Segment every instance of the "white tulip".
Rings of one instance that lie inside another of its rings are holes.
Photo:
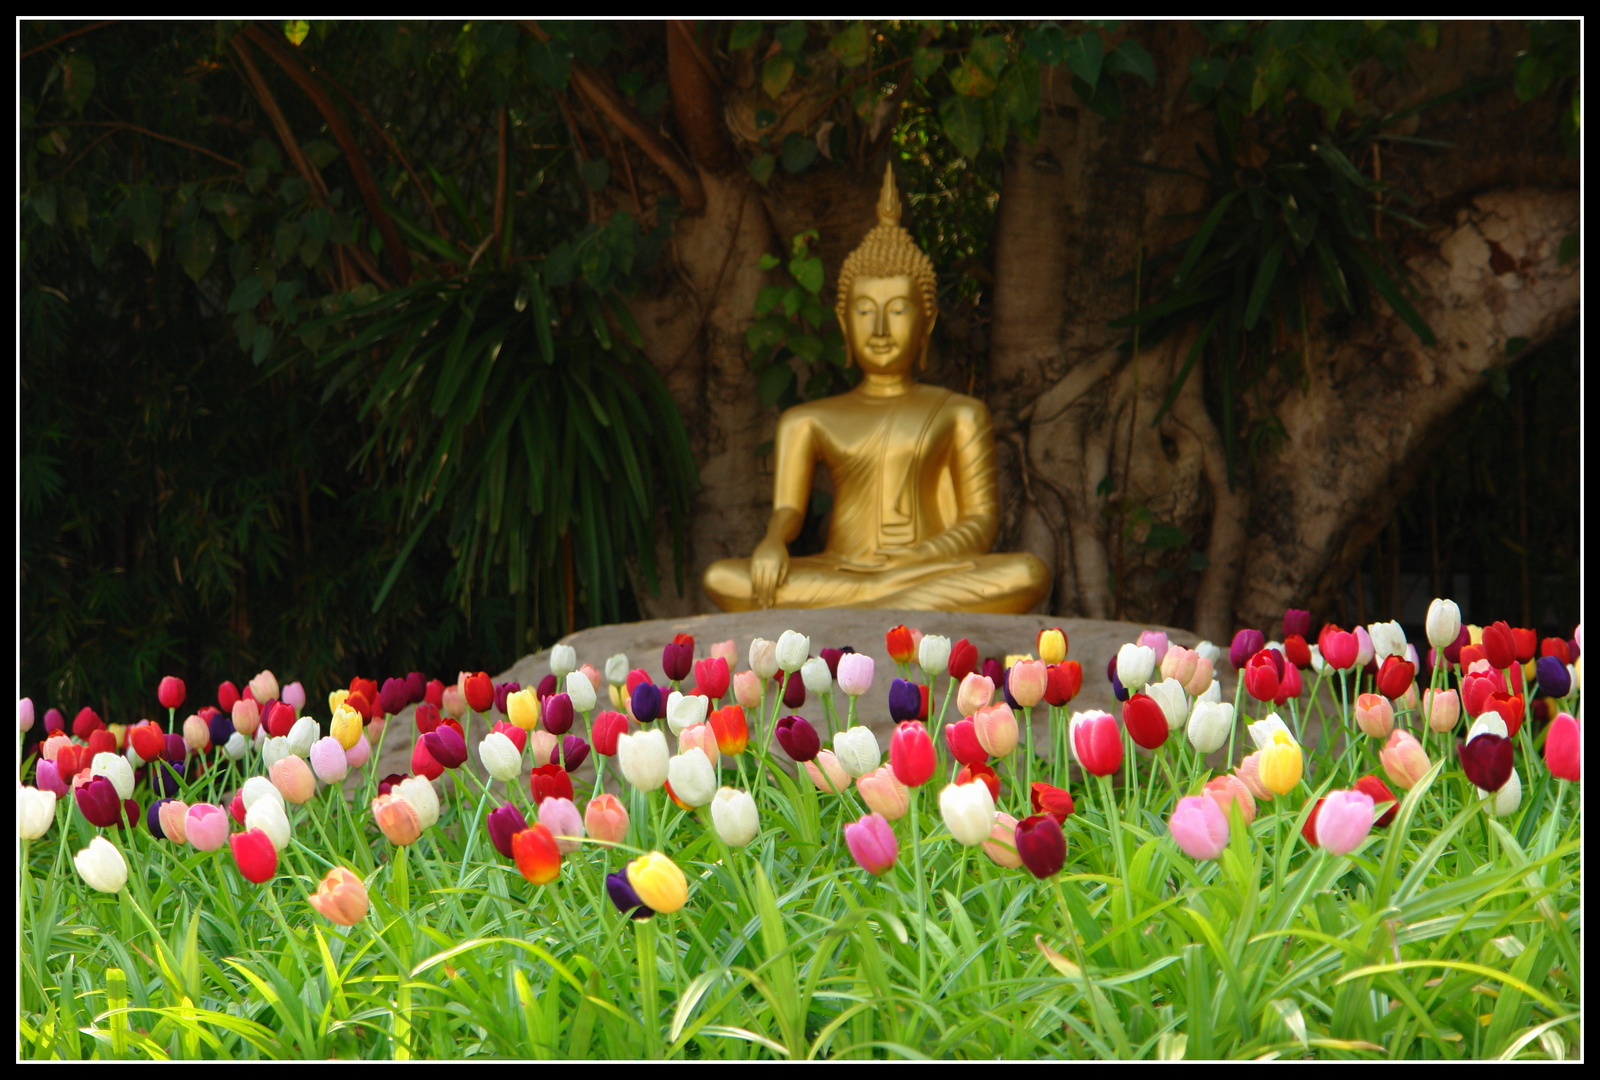
[[[665,736],[657,727],[636,734],[623,734],[618,737],[616,757],[625,778],[636,789],[647,792],[660,788],[667,778],[669,754]]]
[[[748,793],[727,787],[722,787],[717,792],[711,804],[711,814],[716,832],[723,842],[734,848],[746,846],[759,833],[759,814],[754,800]]]
[[[274,764],[287,757],[294,756],[289,741],[288,737],[274,737],[268,736],[262,744],[261,749],[263,768],[269,771]],[[265,732],[265,725],[262,725],[257,732]]]
[[[857,779],[875,771],[882,764],[882,753],[875,735],[867,726],[859,725],[844,731],[836,732],[833,737],[833,751],[840,765],[851,778]]]
[[[628,657],[622,653],[618,653],[609,658],[605,665],[605,677],[608,684],[619,686],[625,684],[629,670]]]
[[[319,727],[316,721],[308,716],[303,716],[296,721],[287,737],[288,748],[293,755],[308,758],[311,748],[320,737]]]
[[[262,798],[247,810],[244,823],[246,830],[259,829],[267,835],[279,853],[285,852],[290,842],[292,830],[282,803]]]
[[[1403,656],[1407,645],[1403,629],[1397,621],[1390,621],[1371,624],[1367,628],[1374,647],[1374,661],[1381,666],[1385,659],[1390,656]]]
[[[45,834],[53,822],[57,797],[54,792],[42,791],[32,787],[21,786],[18,790],[17,807],[18,834],[21,839],[30,840],[37,839]]]
[[[1494,817],[1504,817],[1513,813],[1519,808],[1522,794],[1522,787],[1517,770],[1513,768],[1508,780],[1497,792],[1491,793],[1483,789],[1476,789],[1478,798],[1483,799],[1494,798],[1488,810]]]
[[[1234,722],[1234,707],[1232,703],[1200,700],[1195,704],[1189,719],[1186,732],[1188,740],[1198,753],[1207,754],[1219,748],[1226,743]]]
[[[135,750],[130,739],[128,746],[124,751],[124,755],[131,767],[136,770],[148,764]]]
[[[788,674],[797,671],[804,665],[810,651],[810,642],[808,637],[792,630],[785,630],[777,641],[776,656],[779,668]]]
[[[1459,636],[1461,625],[1460,609],[1454,601],[1436,597],[1431,603],[1426,616],[1425,627],[1426,636],[1435,649],[1442,650],[1454,644]]]
[[[569,697],[574,709],[586,715],[594,709],[597,699],[596,691],[588,676],[581,671],[570,671],[565,677],[565,691]]]
[[[247,779],[240,792],[243,805],[247,812],[254,807],[257,802],[266,799],[277,802],[282,809],[285,805],[282,794],[266,776],[257,776]]]
[[[750,667],[764,683],[775,675],[778,669],[774,642],[758,637],[752,640],[749,651],[749,661]]]
[[[1201,640],[1194,648],[1195,652],[1211,660],[1214,666],[1224,656],[1221,648],[1208,640]]]
[[[711,800],[717,789],[716,771],[705,754],[694,748],[688,752],[670,758],[667,767],[667,782],[671,784],[673,794],[682,802],[693,807],[702,806]]]
[[[1311,660],[1312,668],[1320,674],[1324,670],[1325,663],[1318,645],[1314,644],[1309,644],[1308,649]]]
[[[426,830],[437,822],[440,810],[437,793],[426,776],[414,776],[403,781],[392,789],[392,793],[410,804],[417,813],[422,829]]]
[[[91,763],[91,775],[105,777],[112,782],[121,800],[132,799],[135,782],[133,768],[125,758],[113,752],[102,752],[95,755]]]
[[[941,635],[924,635],[918,647],[918,664],[930,680],[947,669],[949,657],[952,649],[952,644],[949,638]]]
[[[812,695],[825,695],[832,689],[832,675],[824,659],[817,657],[807,659],[800,669],[802,681],[808,693]]]
[[[1254,724],[1248,725],[1247,729],[1257,749],[1263,749],[1273,743],[1273,737],[1276,732],[1282,732],[1292,741],[1296,741],[1293,734],[1277,713],[1273,712]]]
[[[229,759],[237,761],[243,759],[249,747],[249,742],[242,733],[235,731],[229,737],[223,748],[224,753]]]
[[[87,848],[79,851],[74,858],[75,865],[80,875],[89,886],[101,892],[116,893],[126,886],[128,875],[127,865],[120,851],[103,836],[95,836]]]
[[[1483,734],[1493,734],[1503,738],[1509,738],[1508,728],[1503,718],[1496,711],[1489,711],[1482,714],[1473,721],[1468,731],[1465,742],[1469,743],[1477,736]]]
[[[549,661],[551,671],[559,681],[564,680],[568,674],[576,671],[578,667],[575,648],[566,644],[556,644],[551,650]]]
[[[996,812],[992,796],[986,783],[979,780],[964,784],[950,784],[942,790],[939,802],[944,823],[958,843],[968,847],[979,845],[989,838],[995,824]]]
[[[1167,678],[1161,682],[1147,685],[1143,692],[1157,703],[1167,721],[1170,732],[1176,732],[1182,727],[1188,717],[1189,709],[1188,700],[1182,685],[1175,678]]]
[[[1214,678],[1208,687],[1197,699],[1198,701],[1213,702],[1221,702],[1221,688],[1220,681]]]
[[[689,727],[705,722],[708,714],[709,699],[702,695],[685,695],[674,690],[668,695],[667,716],[668,724],[672,732],[676,735],[680,734]]]
[[[1129,643],[1123,645],[1119,651],[1116,664],[1118,680],[1130,694],[1138,692],[1149,680],[1155,665],[1154,649],[1149,646],[1143,646]]]
[[[505,734],[498,732],[491,732],[480,744],[479,759],[493,778],[508,783],[517,779],[521,769],[521,756],[514,742]]]

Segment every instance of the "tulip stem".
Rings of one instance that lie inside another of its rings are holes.
[[[646,1042],[646,1052],[644,1056],[651,1059],[658,1058],[660,1054],[659,1016],[657,1011],[656,966],[656,939],[653,919],[634,919],[636,955],[640,979],[640,998],[641,1020]]]
[[[1110,829],[1118,872],[1123,894],[1125,917],[1128,923],[1132,923],[1133,918],[1131,893],[1127,879],[1126,859],[1121,831],[1121,824],[1109,776],[1100,776],[1108,825]]]
[[[1244,686],[1243,672],[1236,670],[1235,675],[1236,681],[1234,705],[1228,740],[1228,755],[1225,765],[1225,770],[1232,770],[1235,738],[1240,719],[1240,703]]]
[[[1028,799],[1031,792],[1034,760],[1033,733],[1033,726],[1031,720],[1031,707],[1024,705],[1023,710],[1024,724],[1026,728],[1026,778],[1022,791],[1023,800],[1022,804],[1025,812],[1028,807]]]
[[[910,787],[910,803],[909,810],[911,822],[913,856],[916,884],[918,919],[918,942],[919,998],[926,998],[926,959],[928,947],[927,935],[925,886],[920,841],[920,832],[918,798],[921,785]]]
[[[956,681],[953,676],[948,678],[946,693],[943,698],[931,735],[936,745],[944,717],[956,686]]]

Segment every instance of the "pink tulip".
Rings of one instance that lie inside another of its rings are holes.
[[[1266,787],[1259,777],[1260,752],[1258,751],[1245,757],[1234,773],[1245,785],[1255,799],[1259,801],[1271,801],[1274,796],[1272,791]]]
[[[877,814],[868,814],[855,823],[846,826],[844,830],[845,839],[853,858],[862,868],[875,875],[882,875],[894,867],[898,852],[897,838],[887,820]]]
[[[892,766],[886,764],[875,770],[858,778],[856,782],[857,789],[867,806],[876,814],[890,821],[899,820],[907,813],[909,806],[909,788],[900,782],[893,772]]]
[[[1043,698],[1048,679],[1048,666],[1041,661],[1025,660],[1012,665],[1008,678],[1008,687],[1012,697],[1022,708],[1030,708]]]
[[[732,679],[734,696],[737,703],[747,710],[756,708],[762,697],[761,679],[754,671],[746,670],[735,674]]]
[[[555,838],[558,850],[563,854],[569,854],[578,850],[585,835],[584,823],[572,801],[564,798],[547,798],[540,803],[537,813],[538,823],[546,826]]]
[[[722,642],[714,643],[710,648],[709,657],[721,657],[727,664],[730,671],[737,665],[738,651],[734,640],[730,639]]]
[[[680,733],[678,739],[678,752],[681,754],[692,748],[700,749],[706,756],[714,767],[718,765],[720,758],[720,750],[713,726],[709,723],[699,723],[686,728]]]
[[[1458,692],[1452,689],[1436,692],[1430,689],[1424,696],[1422,710],[1427,720],[1430,729],[1436,733],[1444,733],[1453,730],[1460,718],[1461,704]]]
[[[206,803],[200,803],[189,807],[184,819],[184,830],[188,843],[200,851],[212,851],[220,849],[226,843],[230,828],[229,815],[219,807]]]
[[[1175,841],[1184,853],[1194,859],[1206,860],[1219,858],[1229,839],[1229,824],[1217,803],[1208,798],[1196,796],[1180,799],[1169,821],[1169,829]]]
[[[873,681],[875,666],[872,657],[858,653],[850,653],[842,656],[839,660],[837,682],[841,690],[851,697],[857,697],[869,690]]]
[[[1236,803],[1240,810],[1242,822],[1247,826],[1255,820],[1256,812],[1253,795],[1246,784],[1237,775],[1225,774],[1212,779],[1205,784],[1202,795],[1212,800],[1227,817],[1230,806]]]
[[[347,753],[338,739],[330,735],[318,740],[312,747],[309,754],[311,766],[318,779],[330,784],[335,784],[344,780],[350,767]]]
[[[818,790],[833,794],[840,794],[850,786],[851,780],[832,750],[825,749],[820,751],[815,759],[805,762],[804,766],[812,782]]]
[[[998,812],[989,839],[982,842],[982,850],[995,864],[1008,869],[1020,868],[1023,864],[1020,856],[1017,852],[1015,835],[1017,823],[1014,817],[1003,812]]]
[[[625,843],[629,827],[629,817],[621,802],[612,794],[603,794],[591,800],[585,811],[584,822],[588,835],[595,840],[611,843]]]
[[[1317,844],[1331,855],[1343,855],[1355,850],[1366,839],[1374,823],[1375,805],[1371,796],[1359,791],[1332,791],[1324,798],[1317,812],[1315,829]]]
[[[974,715],[979,709],[987,707],[994,698],[994,681],[973,671],[967,675],[961,682],[957,692],[957,705],[959,713],[964,716]]]
[[[1394,726],[1394,711],[1387,698],[1380,694],[1364,693],[1357,697],[1354,710],[1357,724],[1364,733],[1375,739],[1386,739]]]
[[[998,758],[1007,756],[1016,749],[1018,742],[1018,723],[1009,705],[1003,702],[993,706],[979,709],[972,718],[976,736],[984,751],[991,756]]]
[[[1150,647],[1154,652],[1154,660],[1157,665],[1161,665],[1170,646],[1166,632],[1146,630],[1141,633],[1136,643],[1137,645]]]
[[[286,801],[299,805],[308,801],[315,795],[317,780],[310,767],[304,759],[291,754],[273,764],[270,770],[270,780]]]
[[[345,751],[346,763],[349,768],[359,769],[364,766],[369,759],[372,751],[372,745],[368,740],[365,732],[349,750]]]

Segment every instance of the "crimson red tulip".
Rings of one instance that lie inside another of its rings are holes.
[[[1554,637],[1545,637],[1541,643],[1540,656],[1552,656],[1557,658],[1564,666],[1573,663],[1566,640]]]
[[[983,763],[975,763],[964,766],[957,774],[954,783],[960,785],[980,781],[989,788],[991,799],[998,802],[1002,786],[1000,778],[993,768]]]
[[[1319,848],[1320,846],[1316,838],[1316,821],[1325,799],[1319,797],[1301,829],[1302,836],[1311,848]]]
[[[944,729],[944,736],[951,755],[958,762],[965,765],[987,762],[987,754],[977,739],[975,724],[968,718],[948,725]]]
[[[88,759],[92,762],[93,758],[100,753],[115,753],[117,749],[115,737],[107,730],[102,730],[91,732],[86,741],[86,751]]]
[[[424,741],[428,736],[419,736],[414,745],[410,765],[414,774],[425,776],[431,781],[437,780],[444,771],[444,766],[436,759],[432,755]]]
[[[1133,694],[1123,708],[1123,721],[1133,741],[1144,749],[1155,750],[1165,743],[1170,731],[1164,714],[1159,705],[1145,693]]]
[[[1523,722],[1524,716],[1524,700],[1521,694],[1514,695],[1498,692],[1491,695],[1487,703],[1487,707],[1498,714],[1506,724],[1509,737],[1514,738]]]
[[[494,703],[495,697],[495,688],[493,682],[485,672],[481,671],[470,675],[464,680],[461,690],[469,706],[473,711],[481,713],[487,712]]]
[[[1296,668],[1304,669],[1312,666],[1311,656],[1308,643],[1303,635],[1293,634],[1287,637],[1284,643],[1284,652],[1286,660]]]
[[[1517,648],[1516,641],[1508,624],[1504,620],[1495,622],[1484,628],[1481,644],[1485,657],[1493,668],[1500,670],[1510,667],[1517,657]]]
[[[1279,687],[1278,672],[1270,651],[1262,649],[1249,658],[1244,669],[1244,676],[1247,692],[1255,699],[1262,702],[1272,702],[1277,695]]]
[[[276,872],[278,859],[277,850],[267,833],[258,828],[230,835],[229,840],[231,850],[242,876],[252,883],[263,884],[272,879]]]
[[[1374,822],[1374,827],[1379,828],[1387,827],[1393,820],[1399,809],[1397,798],[1376,774],[1369,774],[1360,778],[1353,786],[1353,790],[1363,793],[1372,798],[1375,804],[1390,802],[1395,803]]]
[[[977,648],[965,637],[953,644],[947,666],[947,674],[958,683],[968,675],[977,669],[979,656]]]
[[[113,827],[122,823],[122,814],[126,811],[129,823],[136,823],[139,819],[139,804],[134,800],[120,800],[115,785],[106,776],[95,776],[88,782],[74,788],[75,800],[85,819],[98,828]]]
[[[128,732],[128,739],[132,748],[139,758],[147,763],[161,758],[165,748],[164,732],[156,725],[147,720],[130,728]]]
[[[486,819],[487,829],[492,845],[499,854],[508,859],[512,858],[511,840],[514,835],[528,827],[525,817],[520,810],[508,802],[489,812]]]
[[[1278,694],[1274,699],[1275,704],[1282,705],[1293,699],[1300,698],[1304,688],[1300,669],[1292,663],[1286,663],[1284,670],[1281,675]]]
[[[216,696],[219,708],[222,712],[231,714],[233,706],[240,700],[240,694],[238,688],[230,681],[224,681],[218,685]]]
[[[85,705],[78,713],[73,722],[72,730],[75,737],[86,741],[91,733],[97,730],[102,730],[105,726],[103,722],[91,707]]]
[[[241,791],[234,796],[229,805],[229,814],[240,825],[244,824],[247,811],[244,805]]]
[[[1043,879],[1057,874],[1064,864],[1066,852],[1065,838],[1060,823],[1050,814],[1030,816],[1018,823],[1015,830],[1016,851],[1025,866],[1036,878]]]
[[[1293,636],[1303,639],[1310,631],[1311,620],[1309,610],[1291,609],[1286,609],[1283,621],[1283,629],[1286,641]]]
[[[262,716],[262,722],[266,727],[269,735],[275,737],[287,737],[296,720],[295,711],[293,707],[280,699],[272,702],[265,710]]]
[[[936,753],[930,737],[920,721],[902,721],[896,728],[891,738],[890,756],[892,770],[899,781],[907,787],[917,787],[927,782],[933,775],[937,767]]]
[[[536,807],[546,798],[563,798],[569,800],[573,800],[573,788],[569,773],[558,764],[545,764],[531,770],[529,783],[533,802]]]
[[[494,723],[492,732],[503,734],[513,743],[519,755],[525,752],[526,748],[527,731],[508,721],[501,721]]]
[[[1412,685],[1415,677],[1415,665],[1399,656],[1392,655],[1386,658],[1378,674],[1377,681],[1378,690],[1386,697],[1395,700],[1401,698]]]
[[[425,684],[423,700],[436,709],[442,708],[443,700],[444,685],[441,680],[435,679],[429,681]]]
[[[81,771],[90,767],[92,756],[88,753],[87,748],[76,744],[70,744],[58,748],[54,759],[58,772],[63,782],[70,784],[72,778]],[[163,738],[163,749],[165,743]]]
[[[1093,775],[1104,776],[1114,773],[1122,765],[1124,750],[1119,727],[1114,717],[1101,712],[1081,720],[1072,736],[1077,758],[1082,766]]]
[[[618,737],[628,731],[628,717],[622,713],[611,710],[601,711],[596,717],[592,726],[593,748],[597,753],[607,757],[616,756]]]
[[[1068,660],[1048,667],[1045,700],[1050,706],[1061,707],[1070,702],[1081,689],[1083,676],[1081,664],[1076,660]]]
[[[1055,818],[1059,823],[1064,825],[1065,819],[1074,812],[1074,803],[1070,792],[1042,782],[1034,782],[1030,794],[1030,802],[1035,814],[1046,814]]]
[[[425,700],[427,692],[427,682],[425,676],[420,672],[413,671],[407,674],[405,679],[406,689],[406,704],[415,704]]]
[[[726,658],[715,656],[694,661],[695,690],[714,700],[722,698],[728,692],[731,676]]]
[[[1450,664],[1460,664],[1464,667],[1468,666],[1461,662],[1461,650],[1470,643],[1470,633],[1466,625],[1462,625],[1454,642],[1443,650],[1446,662]]]
[[[552,734],[559,736],[566,734],[571,728],[575,717],[575,710],[569,695],[563,692],[551,695],[543,700],[540,720],[543,727]]]
[[[1457,743],[1458,757],[1467,778],[1479,789],[1490,792],[1497,792],[1510,778],[1513,768],[1513,744],[1509,738],[1503,738],[1491,733],[1478,734],[1468,743]]]
[[[1536,654],[1537,646],[1537,635],[1535,630],[1526,628],[1510,628],[1514,644],[1516,660],[1520,663],[1525,663],[1533,659]]]
[[[186,689],[183,681],[173,676],[166,676],[161,679],[158,685],[158,699],[163,707],[170,709],[175,709],[182,705],[186,695]]]
[[[808,762],[816,758],[821,748],[820,738],[811,724],[801,716],[791,715],[778,719],[775,729],[776,739],[785,752],[795,762]]]

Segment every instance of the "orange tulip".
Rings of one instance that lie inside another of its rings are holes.
[[[395,795],[379,795],[372,803],[372,813],[380,829],[390,842],[404,846],[414,843],[420,836],[422,829],[419,815],[411,804]]]
[[[307,898],[311,905],[324,917],[341,926],[352,926],[364,918],[369,908],[369,899],[367,890],[361,878],[348,869],[340,867],[332,870],[322,879],[315,894]]]
[[[748,726],[742,707],[736,704],[726,706],[711,713],[707,719],[715,735],[717,745],[722,753],[732,755],[743,753],[748,746]]]
[[[513,859],[519,871],[527,880],[536,885],[546,884],[556,879],[560,872],[561,855],[553,834],[543,824],[536,824],[517,833],[512,838]]]

